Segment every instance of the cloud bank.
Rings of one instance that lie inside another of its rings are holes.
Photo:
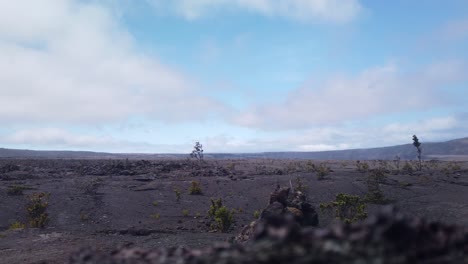
[[[293,20],[305,22],[316,21],[338,23],[345,23],[354,20],[363,10],[362,4],[357,0],[195,0],[146,0],[151,4],[159,11],[168,9],[189,20],[193,20],[216,13],[224,11],[244,11],[268,17],[280,17]]]
[[[468,68],[462,63],[449,62],[430,65],[419,71],[403,71],[394,65],[390,65],[368,69],[354,76],[335,76],[322,82],[307,84],[289,92],[283,101],[274,103],[259,105],[252,105],[233,119],[234,123],[247,127],[271,130],[305,129],[316,126],[323,126],[343,124],[352,121],[363,120],[381,115],[400,113],[411,111],[423,111],[450,104],[452,99],[445,91],[448,86],[468,77],[464,74]]]
[[[222,103],[203,93],[203,88],[194,80],[180,71],[163,63],[156,58],[138,51],[131,34],[121,25],[117,16],[106,7],[94,1],[54,0],[33,1],[16,0],[14,1],[2,1],[0,12],[0,91],[0,122],[54,122],[90,124],[88,123],[123,121],[132,116],[144,116],[148,118],[169,122],[197,121],[212,117],[217,113],[224,113],[229,109]],[[25,12],[25,6],[31,11]]]

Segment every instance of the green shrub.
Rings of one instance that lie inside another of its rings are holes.
[[[331,168],[326,165],[327,164],[322,163],[317,166],[316,167],[317,178],[318,180],[322,180],[331,172]]]
[[[200,183],[196,181],[193,181],[192,180],[191,185],[188,190],[190,195],[201,195],[202,193],[202,191]]]
[[[157,205],[158,207],[158,201],[154,201],[153,200],[152,205],[156,207]]]
[[[308,162],[307,160],[306,167],[306,171],[310,172],[314,172],[316,171],[316,167],[314,163],[313,162],[309,160]]]
[[[152,214],[151,217],[154,219],[159,220],[160,218],[160,214],[158,213],[154,213],[156,214]]]
[[[22,223],[18,221],[16,221],[10,225],[9,230],[21,230],[25,228],[25,224]]]
[[[257,219],[259,218],[261,213],[260,210],[255,210],[253,214],[254,218]]]
[[[233,222],[234,210],[230,210],[225,206],[223,206],[221,198],[219,199],[211,199],[211,205],[208,214],[216,223],[216,227],[222,232],[227,232],[231,226]]]
[[[189,216],[189,210],[187,209],[183,209],[182,211],[182,215],[185,217]]]
[[[461,171],[461,166],[455,162],[449,162],[446,167],[442,168],[442,172],[447,176],[448,176],[457,172]]]
[[[358,160],[357,162],[356,160],[356,167],[357,171],[362,172],[367,172],[369,169],[369,164],[366,162],[362,162]]]
[[[302,180],[302,178],[298,177],[295,180],[295,185],[294,189],[298,191],[303,192],[303,193],[307,191],[308,187],[307,184],[306,186]]]
[[[48,215],[46,211],[49,204],[49,200],[50,194],[48,193],[41,192],[39,193],[35,193],[29,196],[29,201],[26,208],[28,213],[30,227],[38,228],[42,228],[47,224],[48,220]]]
[[[357,196],[340,193],[336,196],[335,200],[328,203],[321,203],[320,206],[321,211],[323,212],[330,209],[334,210],[335,217],[345,223],[350,223],[367,218],[366,205],[359,196]]]
[[[405,161],[405,163],[403,167],[402,168],[402,172],[406,174],[412,174],[414,170],[413,166],[407,161]]]
[[[177,188],[174,188],[173,190],[176,196],[176,202],[180,202],[181,195],[181,191]]]
[[[374,169],[370,171],[368,176],[366,180],[367,184],[367,193],[364,199],[367,202],[379,204],[385,203],[387,202],[381,189],[380,188],[380,183],[382,183],[385,177],[385,172],[384,168],[377,168],[379,169]]]

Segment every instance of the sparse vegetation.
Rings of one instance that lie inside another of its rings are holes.
[[[153,201],[152,204],[154,207],[158,206],[158,201]]]
[[[458,164],[454,162],[449,162],[446,167],[445,166],[442,170],[445,174],[446,176],[450,176],[449,175],[457,172],[461,170],[461,166]]]
[[[83,182],[80,187],[83,192],[83,194],[90,195],[96,195],[97,193],[97,191],[102,182],[102,179],[98,178],[93,178],[93,179]]]
[[[181,196],[181,192],[178,188],[174,188],[173,190],[176,196],[176,202],[180,202]]]
[[[158,213],[154,213],[156,214],[152,214],[151,217],[152,218],[158,220],[160,219],[160,214]]]
[[[47,224],[48,220],[48,215],[46,211],[48,209],[50,193],[41,192],[39,193],[35,193],[29,196],[29,201],[26,208],[28,213],[30,227],[37,228],[43,228]]]
[[[294,189],[301,192],[306,192],[308,188],[309,187],[305,184],[304,183],[302,178],[300,177],[296,177],[295,182],[295,184]]]
[[[216,228],[222,232],[227,232],[231,226],[233,222],[234,211],[233,210],[229,210],[227,207],[222,204],[222,199],[220,198],[218,199],[211,199],[211,204],[210,208],[208,212],[208,216],[212,218],[216,223]]]
[[[403,167],[402,168],[402,172],[406,174],[410,174],[410,175],[412,174],[414,170],[412,165],[407,161],[405,161],[405,163]]]
[[[9,226],[9,230],[20,230],[25,229],[26,226],[24,226],[26,225],[18,221],[16,221],[14,222]]]
[[[310,172],[314,172],[316,171],[316,167],[314,163],[313,162],[309,160],[308,162],[307,160],[306,167],[306,171]]]
[[[319,180],[323,180],[331,171],[331,169],[328,165],[324,163],[321,163],[317,166],[316,167],[317,179]]]
[[[188,209],[184,209],[182,210],[182,214],[184,217],[188,217],[189,215],[189,210]]]
[[[378,168],[370,171],[368,176],[366,180],[367,186],[367,194],[366,194],[364,199],[366,202],[380,204],[388,202],[380,188],[380,183],[384,180],[385,176],[385,172],[383,168]]]
[[[366,218],[367,216],[366,205],[362,199],[358,196],[350,195],[342,193],[336,195],[335,200],[328,203],[321,203],[320,208],[322,212],[332,209],[336,218],[346,223],[350,223],[358,221]]]
[[[236,164],[233,162],[232,162],[227,165],[227,169],[231,171],[235,171]]]
[[[254,218],[257,219],[259,218],[261,213],[260,210],[255,210],[253,214]]]
[[[356,167],[357,171],[362,172],[367,172],[369,169],[369,164],[366,162],[362,162],[359,160],[357,161],[356,162]]]
[[[191,185],[188,190],[189,194],[192,195],[201,195],[202,193],[201,185],[200,182],[196,181],[192,181],[191,184]]]

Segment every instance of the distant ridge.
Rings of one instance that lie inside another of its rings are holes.
[[[229,154],[231,153],[206,153],[206,158],[225,159],[230,158],[234,159],[241,158],[262,158],[285,159],[306,159],[329,160],[359,160],[382,159],[392,159],[398,155],[402,159],[415,159],[416,153],[414,146],[411,144],[374,148],[311,152],[274,152]],[[137,154],[135,153],[121,154],[85,151],[48,151],[26,150],[10,149],[0,148],[0,158],[37,158],[88,159],[116,159],[121,158],[144,159],[175,158],[185,158],[189,154]],[[423,159],[430,159],[463,160],[468,160],[468,137],[464,138],[456,139],[444,142],[422,142],[423,152]]]
[[[331,151],[311,152],[269,152],[261,154],[266,158],[302,159],[336,160],[350,160],[393,159],[398,155],[402,159],[416,159],[416,152],[415,147],[411,144],[401,145],[375,148],[359,149],[355,149]],[[438,159],[461,160],[468,160],[468,137],[444,142],[422,142],[423,156],[424,159]]]

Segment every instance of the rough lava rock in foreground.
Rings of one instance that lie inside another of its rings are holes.
[[[468,228],[464,227],[434,222],[428,222],[420,218],[404,216],[391,207],[387,207],[378,214],[370,217],[363,222],[352,224],[338,224],[322,229],[314,227],[318,222],[315,210],[302,193],[297,191],[290,195],[290,189],[278,187],[271,195],[269,204],[259,219],[248,226],[237,236],[234,243],[224,243],[202,249],[174,248],[160,248],[149,250],[134,248],[120,248],[108,254],[90,249],[83,249],[70,257],[70,264],[89,264],[96,263],[105,264],[176,263],[199,264],[218,263],[223,264],[250,263],[358,263],[468,263]]]

